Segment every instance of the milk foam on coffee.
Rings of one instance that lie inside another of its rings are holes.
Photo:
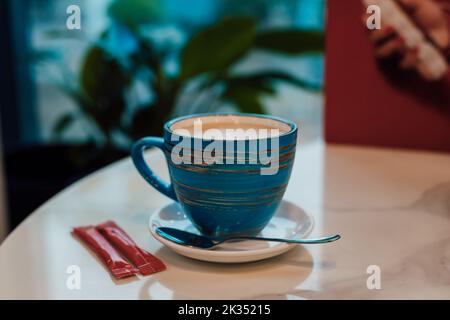
[[[177,134],[183,136],[187,136],[197,138],[223,140],[237,140],[254,139],[275,138],[292,130],[290,126],[282,122],[271,119],[257,117],[233,115],[219,115],[217,116],[208,116],[193,118],[182,120],[172,125],[171,129]]]

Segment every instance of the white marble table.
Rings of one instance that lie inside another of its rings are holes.
[[[446,154],[313,144],[299,148],[292,177],[286,197],[315,217],[316,225],[311,237],[338,232],[344,237],[336,243],[319,246],[298,247],[284,255],[267,261],[238,265],[223,265],[200,262],[181,257],[163,247],[148,234],[147,225],[149,213],[169,200],[148,186],[135,171],[129,159],[118,162],[80,181],[57,195],[37,210],[8,237],[0,247],[0,298],[51,299],[217,299],[339,299],[450,298],[450,155]],[[91,253],[69,234],[73,226],[99,223],[107,219],[114,219],[141,245],[167,262],[168,270],[151,276],[132,280],[114,281]],[[81,290],[68,290],[66,268],[71,265],[78,265],[81,271]],[[381,290],[368,290],[366,283],[368,276],[367,267],[375,264],[381,269]],[[152,151],[148,154],[151,165],[158,171],[167,172],[160,152]]]

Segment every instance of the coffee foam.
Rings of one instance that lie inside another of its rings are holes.
[[[258,117],[234,115],[212,115],[214,116],[195,117],[179,121],[173,124],[170,129],[175,133],[179,135],[205,139],[230,140],[261,139],[264,138],[274,138],[289,132],[292,128],[287,124],[273,119]]]

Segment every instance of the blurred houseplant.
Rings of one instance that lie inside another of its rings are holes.
[[[324,44],[322,32],[289,29],[259,30],[255,18],[243,17],[229,17],[213,25],[193,33],[192,37],[186,40],[172,27],[154,28],[155,22],[160,25],[160,8],[155,1],[143,0],[114,0],[109,8],[111,23],[95,43],[88,46],[80,70],[75,75],[58,57],[58,53],[45,50],[34,55],[44,66],[43,76],[48,77],[51,70],[45,62],[56,62],[53,66],[64,65],[59,69],[63,80],[56,84],[76,102],[77,108],[59,119],[54,127],[56,140],[44,145],[28,146],[7,154],[8,193],[12,227],[16,225],[40,204],[58,191],[85,175],[111,162],[127,155],[132,141],[146,135],[160,135],[164,122],[173,116],[201,111],[217,111],[222,104],[234,105],[238,111],[264,113],[263,97],[276,94],[276,82],[287,82],[306,89],[319,90],[316,86],[266,65],[263,70],[242,73],[238,66],[256,50],[268,51],[291,56],[315,53],[322,53]],[[82,123],[89,138],[87,142],[79,144],[67,143],[62,140],[65,131],[76,123]],[[49,33],[51,39],[78,36],[72,32],[54,30]],[[30,159],[39,164],[39,171],[29,164]],[[259,1],[263,5],[269,2]]]
[[[60,118],[54,129],[57,135],[62,133],[76,120],[89,121],[101,135],[95,134],[91,135],[101,154],[112,160],[127,150],[133,141],[143,136],[161,134],[163,123],[181,111],[187,113],[196,112],[195,101],[183,102],[183,98],[187,95],[200,97],[206,93],[214,98],[207,101],[206,112],[214,111],[223,103],[229,103],[239,111],[253,113],[265,113],[262,97],[276,94],[276,83],[282,81],[310,90],[321,90],[317,86],[278,70],[264,68],[264,71],[243,74],[236,71],[236,66],[255,50],[269,51],[287,55],[322,53],[324,44],[323,33],[319,31],[308,31],[292,29],[258,30],[255,19],[247,17],[228,17],[196,33],[181,46],[178,54],[174,55],[171,48],[164,44],[164,39],[156,37],[144,27],[149,15],[132,16],[133,8],[124,11],[120,6],[125,4],[123,0],[114,1],[110,11],[114,22],[87,51],[76,83],[61,85],[62,89],[77,102],[80,112],[67,114]],[[138,84],[147,87],[150,98],[130,104],[129,99]],[[153,7],[145,10],[153,11]]]

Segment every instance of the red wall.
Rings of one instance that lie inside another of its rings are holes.
[[[393,82],[380,70],[373,56],[373,51],[366,34],[367,30],[363,27],[361,19],[364,9],[359,0],[328,0],[328,11],[327,32],[325,134],[327,142],[343,143],[408,148],[450,151],[450,80],[445,84],[425,84],[413,74],[397,73],[398,78]]]

